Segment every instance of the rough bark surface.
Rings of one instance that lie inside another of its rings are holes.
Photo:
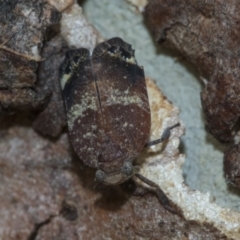
[[[128,239],[206,239],[228,239],[212,226],[184,220],[184,219],[165,210],[154,195],[150,194],[137,197],[132,195],[136,185],[131,181],[122,186],[111,188],[99,186],[93,181],[95,171],[82,165],[80,161],[72,151],[67,134],[63,134],[57,141],[51,141],[40,136],[31,128],[31,121],[22,117],[15,117],[11,119],[1,119],[0,126],[0,157],[1,173],[0,196],[0,238],[4,240],[49,239],[100,239],[108,238],[117,240]]]
[[[48,27],[59,22],[61,15],[54,7],[44,1],[33,0],[35,1],[5,0],[7,1],[0,1],[0,30],[1,34],[0,39],[0,112],[7,112],[17,110],[27,110],[39,108],[45,104],[50,94],[48,90],[39,88],[39,82],[36,83],[36,71],[38,64],[42,59],[40,53],[43,43],[42,44],[45,31]]]
[[[200,0],[150,0],[146,8],[145,16],[148,25],[152,30],[157,41],[163,45],[177,50],[195,65],[207,82],[205,87],[201,95],[202,104],[206,119],[206,124],[208,131],[212,133],[217,139],[223,142],[229,142],[233,137],[232,129],[240,115],[240,96],[239,43],[240,37],[239,32],[240,12],[240,6],[238,0],[218,0],[212,1]]]
[[[66,126],[66,115],[63,102],[62,97],[59,80],[59,67],[63,60],[67,49],[65,42],[61,36],[58,35],[47,42],[43,48],[42,56],[45,60],[40,63],[38,70],[38,81],[43,84],[41,87],[43,89],[49,89],[51,93],[50,99],[47,105],[38,115],[33,124],[34,129],[38,131],[44,135],[55,137],[59,136],[61,132],[63,127]]]
[[[240,188],[240,145],[238,144],[230,147],[229,147],[225,153],[224,160],[224,170],[227,182],[231,183],[234,186],[238,188]]]
[[[4,1],[0,1],[0,28],[2,32],[0,50],[0,112],[7,112],[18,111],[17,115],[0,117],[0,123],[0,239],[6,240],[69,239],[167,239],[227,239],[220,231],[210,225],[190,221],[166,211],[158,201],[156,197],[149,193],[142,196],[133,196],[136,186],[134,182],[130,181],[123,185],[111,188],[97,185],[94,181],[95,170],[89,168],[82,164],[73,152],[66,133],[61,134],[58,138],[50,140],[36,133],[32,128],[32,111],[42,110],[34,121],[34,128],[41,132],[55,137],[59,135],[65,123],[65,116],[63,112],[63,103],[60,94],[58,79],[58,68],[63,56],[66,47],[64,42],[58,35],[46,44],[40,57],[42,46],[43,34],[48,26],[58,22],[60,15],[55,9],[43,1]],[[38,79],[36,81],[36,69],[39,64]],[[159,123],[155,128],[159,130]],[[169,161],[165,157],[163,161]],[[161,105],[161,101],[156,102]],[[156,154],[153,150],[152,155]]]

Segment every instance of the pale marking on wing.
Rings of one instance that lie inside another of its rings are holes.
[[[141,108],[146,109],[144,108],[148,106],[148,100],[146,99],[145,101],[142,99],[137,95],[126,95],[128,94],[128,90],[124,91],[125,95],[123,95],[121,94],[123,93],[116,89],[117,90],[112,90],[112,91],[109,95],[105,104],[107,105],[105,106],[109,106],[117,104],[121,105],[126,106],[126,105],[135,104]]]
[[[124,60],[128,63],[132,64],[136,64],[136,59],[133,57],[129,58],[127,58]]]
[[[97,136],[92,132],[87,132],[86,134],[82,135],[82,138],[86,139],[90,138],[88,139],[91,139],[95,137]]]
[[[68,74],[63,74],[60,81],[61,87],[62,91],[63,90],[67,82],[71,77],[72,76],[72,72]]]
[[[137,64],[136,60],[134,56],[131,56],[131,58],[126,58],[122,56],[120,52],[117,52],[113,53],[108,51],[108,54],[112,57],[120,58],[124,61],[131,64]]]
[[[96,98],[95,96],[92,96],[86,92],[85,93],[82,97],[81,104],[76,104],[72,106],[68,112],[68,124],[69,130],[72,130],[76,119],[79,118],[79,120],[85,116],[87,110],[91,109],[92,110],[97,111]],[[95,128],[94,126],[93,128]]]
[[[77,68],[81,59],[80,57],[76,63],[73,61],[71,61],[71,67],[70,65],[71,72],[68,74],[64,73],[61,78],[60,82],[61,86],[62,91],[63,90],[66,84],[69,80],[71,78],[72,74],[75,70],[76,66]],[[65,66],[66,68],[67,63]]]

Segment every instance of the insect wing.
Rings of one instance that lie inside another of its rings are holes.
[[[92,57],[93,71],[97,85],[101,104],[103,128],[112,141],[116,143],[128,153],[129,158],[138,156],[137,155],[141,152],[149,137],[150,129],[150,112],[144,72],[142,68],[138,66],[134,56],[134,52],[129,44],[128,44],[119,38],[114,38],[100,44],[94,49]]]
[[[95,82],[92,73],[91,60],[89,50],[81,48],[83,49],[79,49],[69,50],[66,55],[65,61],[63,63],[60,70],[62,90],[67,112],[67,119],[70,139],[74,148],[80,159],[90,166],[97,168],[97,160],[99,152],[98,150],[100,145],[99,140],[98,115],[100,111]]]

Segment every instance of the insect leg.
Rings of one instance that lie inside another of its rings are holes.
[[[157,197],[164,208],[174,214],[178,213],[177,212],[174,208],[170,206],[170,202],[168,198],[158,185],[150,180],[141,175],[142,174],[136,173],[134,176],[140,179],[141,181],[154,188],[155,192],[157,195]]]

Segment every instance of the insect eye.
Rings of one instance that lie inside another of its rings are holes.
[[[132,163],[130,162],[125,162],[122,167],[121,171],[124,175],[128,176],[132,175],[133,169]]]
[[[101,170],[97,170],[95,174],[95,181],[102,182],[105,180],[106,176],[105,172]]]

